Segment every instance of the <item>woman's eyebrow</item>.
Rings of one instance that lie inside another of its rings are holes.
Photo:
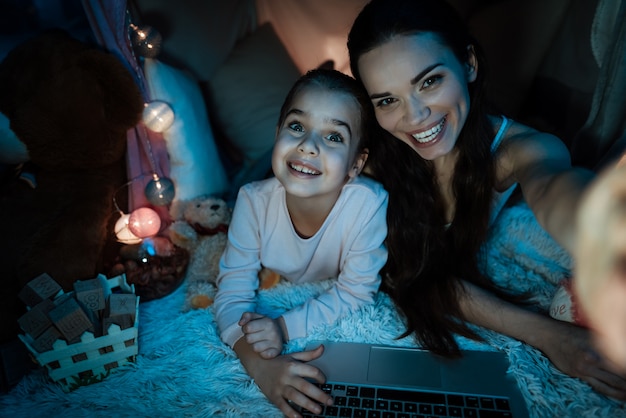
[[[424,76],[439,66],[443,65],[443,63],[436,63],[427,67],[410,80],[410,84],[413,85],[417,84]],[[392,94],[388,92],[383,92],[381,93],[376,93],[369,96],[371,100],[382,98]]]
[[[416,84],[427,74],[439,66],[443,65],[443,63],[436,63],[427,67],[413,78],[412,78],[410,82],[412,86]]]

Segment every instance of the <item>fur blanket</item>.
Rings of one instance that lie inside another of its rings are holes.
[[[266,399],[246,373],[232,351],[219,340],[211,309],[190,311],[183,310],[185,290],[184,285],[168,297],[140,304],[139,354],[136,362],[118,369],[103,381],[66,393],[39,371],[27,375],[12,391],[0,397],[0,417],[138,417],[279,417],[279,412]],[[570,273],[571,261],[565,252],[559,248],[537,224],[532,214],[524,204],[504,209],[485,248],[489,257],[487,272],[500,283],[516,289],[532,291],[539,306],[546,310],[558,282]],[[626,417],[624,405],[597,393],[584,383],[561,373],[538,351],[523,343],[490,331],[477,329],[486,339],[486,344],[458,338],[462,348],[485,350],[504,350],[511,361],[510,373],[514,374],[526,400],[531,417]],[[403,330],[403,325],[387,295],[379,294],[374,305],[365,307],[331,325],[321,327],[305,339],[291,342],[287,350],[297,350],[314,340],[370,342],[406,346],[415,345],[411,339],[395,339]],[[296,286],[285,283],[260,293],[260,308],[266,314],[277,314],[321,292],[330,283]]]

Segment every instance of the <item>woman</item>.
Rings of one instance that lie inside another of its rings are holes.
[[[359,14],[349,34],[348,45],[352,73],[368,90],[379,124],[383,128],[382,139],[370,148],[369,171],[389,190],[388,223],[388,261],[384,269],[384,286],[407,319],[406,335],[413,334],[426,347],[441,354],[460,354],[453,334],[479,338],[467,325],[468,321],[514,337],[538,348],[562,371],[585,380],[598,391],[616,398],[626,399],[626,381],[616,374],[614,366],[595,353],[587,330],[522,308],[513,303],[515,299],[496,287],[480,273],[478,255],[491,221],[513,189],[518,187],[541,225],[570,253],[574,248],[574,221],[580,195],[594,173],[571,167],[568,150],[559,139],[498,115],[489,113],[483,96],[485,64],[479,45],[470,36],[463,21],[446,2],[431,0],[372,0]]]

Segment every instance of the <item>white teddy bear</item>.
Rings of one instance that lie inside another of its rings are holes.
[[[189,251],[190,257],[185,279],[186,287],[186,308],[199,309],[206,308],[212,304],[216,289],[215,284],[219,271],[219,261],[227,242],[227,231],[231,218],[232,211],[224,200],[210,196],[201,196],[193,199],[174,201],[170,209],[173,222],[168,229],[168,235],[172,243]]]

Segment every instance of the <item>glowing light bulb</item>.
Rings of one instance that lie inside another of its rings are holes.
[[[161,34],[156,30],[150,26],[146,25],[139,26],[131,25],[132,32],[131,37],[132,44],[135,51],[138,55],[148,58],[155,58],[159,53],[161,48],[162,38]]]
[[[156,206],[162,206],[170,204],[173,200],[175,195],[175,189],[173,181],[166,177],[160,177],[154,172],[153,178],[146,186],[144,192],[146,197],[150,203]]]
[[[136,236],[140,238],[144,238],[154,236],[159,232],[161,224],[160,218],[157,212],[147,207],[143,207],[135,210],[130,214],[128,226],[131,232]]]
[[[116,235],[117,240],[122,243],[127,244],[135,244],[139,243],[143,240],[132,233],[129,227],[129,222],[130,214],[124,214],[122,213],[120,218],[117,221],[114,227],[114,231]]]
[[[155,132],[163,132],[169,128],[170,128],[174,121],[174,112],[168,103],[156,100],[149,103],[145,104],[142,115],[142,120],[147,128]]]

